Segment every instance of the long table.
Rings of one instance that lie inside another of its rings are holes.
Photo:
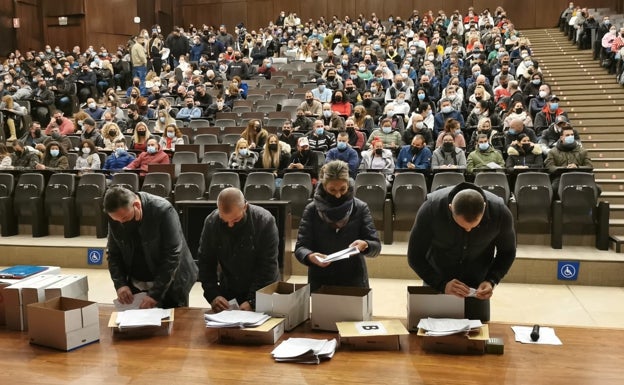
[[[505,355],[460,356],[429,353],[421,351],[419,337],[413,334],[401,337],[401,351],[362,351],[339,349],[332,359],[319,365],[310,365],[274,362],[270,353],[274,346],[244,346],[219,344],[216,330],[204,328],[202,308],[176,308],[173,332],[170,336],[156,336],[139,339],[114,339],[107,325],[112,309],[111,305],[100,305],[101,341],[67,353],[29,344],[27,333],[14,332],[0,329],[0,384],[151,384],[379,384],[465,384],[562,384],[603,385],[624,383],[624,368],[622,355],[623,329],[557,327],[556,331],[564,346],[524,345],[514,342],[513,332],[508,324],[490,324],[490,335],[505,339]],[[283,337],[335,338],[337,334],[311,331],[305,323]]]

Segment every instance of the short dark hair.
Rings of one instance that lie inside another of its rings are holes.
[[[113,186],[108,189],[105,195],[103,204],[104,212],[108,213],[112,213],[122,208],[129,208],[132,204],[137,198],[136,194],[130,190],[122,186]]]
[[[472,189],[467,189],[459,191],[454,197],[451,204],[452,206],[452,211],[454,215],[463,217],[466,221],[471,222],[475,221],[484,212],[485,206],[485,201],[483,195],[476,190]]]

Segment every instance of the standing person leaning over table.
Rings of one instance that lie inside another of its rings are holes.
[[[349,180],[349,167],[345,162],[337,160],[325,164],[320,172],[318,185],[312,202],[306,206],[300,224],[295,250],[295,256],[303,264],[308,266],[308,278],[312,293],[324,285],[351,286],[369,288],[369,283],[365,257],[376,257],[382,249],[370,211],[366,203],[354,197],[353,187]],[[329,263],[321,261],[328,255],[350,247],[356,247],[360,253],[348,258]]]

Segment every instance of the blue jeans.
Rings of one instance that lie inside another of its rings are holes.
[[[138,77],[140,80],[140,89],[141,95],[145,95],[146,93],[145,84],[145,80],[147,72],[147,70],[146,66],[134,66],[132,71],[133,77]]]

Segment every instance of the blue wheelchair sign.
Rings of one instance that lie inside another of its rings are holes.
[[[103,256],[104,250],[102,249],[89,248],[87,251],[87,261],[89,265],[102,265],[103,260]]]
[[[558,267],[557,280],[569,280],[574,281],[578,279],[578,275],[580,266],[580,261],[558,261]]]

